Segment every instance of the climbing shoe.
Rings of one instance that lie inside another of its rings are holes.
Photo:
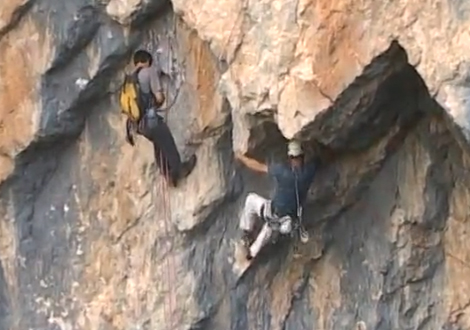
[[[192,155],[187,161],[182,164],[182,168],[180,174],[179,180],[180,178],[180,180],[188,176],[193,170],[194,169],[197,162],[197,158],[196,155]]]
[[[176,188],[178,184],[178,180],[177,177],[173,176],[170,175],[167,179],[168,185],[173,188]]]
[[[248,260],[251,260],[252,258],[250,251],[250,247],[253,242],[252,234],[248,231],[243,231],[241,239],[241,244],[244,251],[245,258]]]

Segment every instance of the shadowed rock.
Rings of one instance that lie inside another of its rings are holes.
[[[310,3],[278,2],[172,2],[182,19],[175,16],[168,1],[66,1],[2,3],[0,19],[0,245],[0,329],[336,329],[466,329],[470,326],[469,305],[470,248],[467,227],[470,177],[465,108],[465,60],[470,53],[462,42],[467,23],[463,9],[436,10],[431,4],[363,4],[363,8],[352,2]],[[239,214],[247,192],[254,191],[268,197],[271,191],[269,179],[247,171],[233,161],[233,150],[241,150],[260,160],[284,159],[287,138],[295,136],[304,142],[308,153],[318,153],[323,161],[310,192],[303,220],[312,238],[294,254],[295,241],[284,238],[266,248],[251,264],[244,264],[236,252]],[[173,103],[167,118],[183,158],[196,151],[199,163],[178,189],[167,190],[154,164],[152,145],[141,137],[133,149],[124,141],[124,121],[117,106],[115,95],[134,49],[150,49],[163,73],[164,89]]]

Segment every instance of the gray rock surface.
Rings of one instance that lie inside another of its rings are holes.
[[[0,311],[0,329],[16,330],[219,329],[225,330],[364,329],[462,330],[470,328],[470,239],[467,228],[470,175],[467,139],[452,111],[446,111],[429,83],[429,77],[411,64],[416,62],[397,41],[369,54],[368,61],[351,81],[335,75],[337,92],[313,112],[306,103],[301,124],[286,109],[261,100],[259,107],[250,107],[259,100],[271,74],[280,74],[268,65],[242,89],[247,93],[234,96],[233,81],[245,82],[247,61],[220,55],[221,46],[212,29],[227,30],[215,16],[231,18],[236,11],[221,3],[173,1],[185,22],[173,15],[170,3],[159,1],[69,1],[17,0],[0,5]],[[271,189],[268,179],[248,172],[233,161],[233,149],[244,149],[258,159],[282,158],[285,153],[285,136],[295,135],[325,160],[311,189],[304,221],[313,239],[300,247],[300,256],[294,254],[295,241],[282,240],[266,249],[247,269],[238,257],[236,243],[239,237],[237,223],[245,195],[252,190],[268,196]],[[141,137],[134,148],[124,143],[124,123],[114,95],[134,49],[144,46],[155,55],[162,70],[168,99],[174,104],[167,119],[184,158],[196,151],[199,163],[180,188],[168,191],[155,169],[151,144]],[[271,10],[264,2],[250,4],[252,33],[242,45],[248,58],[251,40],[278,19],[279,24],[290,17],[288,5]],[[274,42],[274,38],[257,38],[280,57],[294,36]],[[283,95],[290,101],[289,92],[309,96],[300,86]],[[412,4],[404,1],[403,7],[411,10]]]

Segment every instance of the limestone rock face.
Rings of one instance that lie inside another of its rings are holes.
[[[295,0],[285,1],[281,0],[241,1],[235,0],[213,1],[173,0],[175,10],[182,15],[187,22],[197,30],[202,38],[209,41],[214,52],[230,64],[222,79],[222,86],[235,112],[235,146],[243,150],[247,147],[247,127],[253,125],[246,116],[268,111],[274,116],[283,134],[289,139],[319,114],[329,108],[335,100],[361,73],[374,58],[386,51],[393,40],[397,41],[407,52],[409,61],[423,78],[430,92],[467,132],[470,126],[465,84],[468,74],[470,18],[468,5],[463,2],[445,2],[437,0],[426,2],[398,1],[387,2],[335,0],[331,1]]]
[[[467,60],[470,56],[469,20],[464,3],[429,2],[315,1],[155,0],[20,0],[0,3],[0,329],[74,330],[319,329],[438,329],[453,330],[470,328],[470,235],[468,231],[470,185],[467,106]],[[295,239],[283,238],[263,251],[250,265],[241,260],[237,246],[239,215],[247,192],[256,192],[267,197],[272,189],[269,179],[247,171],[233,161],[233,151],[243,151],[262,161],[285,158],[285,140],[294,136],[302,140],[308,153],[317,153],[322,161],[310,191],[303,221],[312,239],[302,246]],[[170,109],[167,119],[183,159],[195,152],[199,159],[195,170],[175,189],[168,189],[155,167],[152,144],[141,136],[133,149],[124,139],[124,123],[115,95],[134,49],[148,48],[159,65]]]

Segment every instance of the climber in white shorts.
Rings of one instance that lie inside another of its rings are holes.
[[[242,239],[242,243],[246,250],[246,255],[247,259],[251,259],[256,256],[265,244],[271,239],[273,231],[277,231],[281,234],[291,234],[294,219],[300,221],[302,208],[307,196],[308,191],[310,186],[313,181],[317,166],[317,160],[312,158],[309,162],[305,162],[304,155],[301,145],[295,141],[291,141],[288,145],[288,153],[289,161],[287,164],[279,163],[271,163],[267,165],[239,153],[235,154],[237,159],[250,169],[259,173],[267,174],[276,182],[276,187],[275,192],[271,201],[254,193],[249,193],[246,198],[245,203],[240,220],[240,228],[243,232]],[[261,231],[255,239],[253,236],[253,232],[255,225],[259,221],[264,221]],[[300,228],[302,241],[308,240],[308,234]]]

